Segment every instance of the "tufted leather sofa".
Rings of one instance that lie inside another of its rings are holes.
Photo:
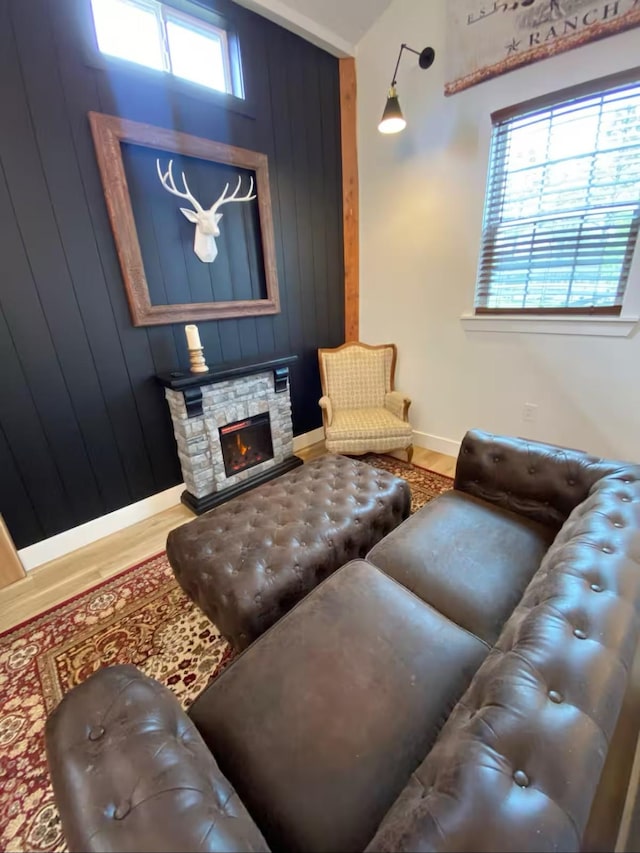
[[[133,667],[106,667],[67,695],[48,720],[46,734],[51,775],[68,843],[72,850],[216,850],[521,851],[613,849],[640,718],[635,678],[640,617],[640,467],[598,459],[576,451],[473,431],[463,439],[453,490],[425,506],[378,543],[366,558],[343,566],[242,653],[199,697],[186,715],[166,690]]]

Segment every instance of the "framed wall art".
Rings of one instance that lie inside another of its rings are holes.
[[[93,112],[88,114],[110,220],[134,327],[225,318],[274,314],[280,311],[267,155],[188,134]]]
[[[447,4],[447,64],[445,94],[450,95],[488,79],[525,65],[619,32],[640,25],[640,0],[511,0],[507,2],[488,2],[484,0],[451,0]]]

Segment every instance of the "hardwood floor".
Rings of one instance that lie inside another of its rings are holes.
[[[95,542],[70,554],[52,561],[31,571],[22,579],[0,590],[0,633],[116,574],[120,571],[163,551],[169,531],[194,518],[190,510],[179,504],[144,521]],[[416,447],[413,458],[413,463],[449,476],[454,476],[455,458]],[[326,452],[321,442],[297,453],[306,463]],[[399,452],[398,458],[405,458]]]

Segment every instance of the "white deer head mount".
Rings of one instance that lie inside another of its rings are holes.
[[[159,178],[164,188],[171,194],[190,202],[194,209],[180,208],[181,212],[188,220],[196,225],[194,244],[194,250],[201,262],[212,263],[217,256],[218,252],[215,239],[220,236],[219,223],[222,218],[223,214],[217,212],[222,205],[231,202],[240,202],[251,201],[257,197],[253,195],[254,185],[253,176],[250,180],[250,188],[246,196],[238,197],[242,180],[242,174],[238,178],[238,183],[233,193],[228,197],[229,184],[227,183],[221,195],[209,209],[204,209],[190,192],[184,172],[181,173],[184,188],[184,192],[178,191],[172,172],[173,159],[169,161],[167,173],[162,172],[159,159],[157,159],[157,170]]]

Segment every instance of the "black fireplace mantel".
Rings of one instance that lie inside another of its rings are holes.
[[[207,372],[194,374],[186,370],[157,374],[156,378],[164,387],[183,394],[187,413],[189,418],[201,416],[202,412],[202,387],[232,379],[259,373],[273,371],[274,377],[274,390],[278,393],[287,391],[289,380],[289,367],[298,359],[296,354],[286,356],[277,356],[260,362],[244,360],[211,367]]]
[[[288,378],[288,367],[297,361],[298,355],[290,355],[286,356],[276,356],[262,361],[248,360],[228,362],[218,366],[212,366],[208,372],[195,374],[185,370],[162,373],[156,375],[156,379],[166,388],[176,391],[199,387],[258,373],[273,371],[275,380],[283,376]],[[286,367],[286,372],[280,372]]]
[[[188,369],[157,374],[155,379],[167,390],[183,395],[187,415],[189,419],[203,416],[203,389],[213,384],[262,373],[273,372],[274,378],[273,392],[277,394],[288,392],[290,367],[297,361],[298,355],[279,355],[263,360],[228,362],[218,366],[213,366],[205,373],[191,374]],[[292,454],[292,443],[290,455],[280,458],[283,452],[281,447],[277,463],[245,480],[203,496],[197,497],[186,489],[182,494],[181,501],[197,514],[206,512],[218,505],[252,488],[268,481],[302,464],[302,459]],[[180,440],[176,431],[176,439],[180,447]],[[180,411],[179,419],[184,417]],[[290,419],[290,402],[288,408]]]

